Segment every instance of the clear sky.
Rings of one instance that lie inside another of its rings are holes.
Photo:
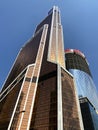
[[[53,7],[51,6],[56,5],[60,8],[61,12],[62,22],[64,33],[64,39],[65,49],[69,48],[73,48],[81,50],[86,56],[88,60],[90,67],[91,72],[93,76],[93,79],[98,90],[98,60],[98,0],[0,0],[0,87],[1,87],[8,74],[13,63],[20,49],[33,34],[36,26],[41,20],[47,16],[48,11]]]

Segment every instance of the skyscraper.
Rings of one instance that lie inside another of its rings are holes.
[[[84,128],[86,130],[97,130],[98,128],[98,113],[95,108],[92,104],[88,99],[87,97],[84,97],[79,99],[80,103],[81,111],[83,120]]]
[[[0,98],[0,129],[5,130],[67,130],[83,130],[83,127],[81,118],[80,109],[75,87],[74,82],[73,76],[66,70],[65,65],[64,51],[63,34],[60,16],[60,12],[58,7],[53,7],[49,12],[47,17],[38,25],[34,34],[30,41],[27,42],[25,46],[23,46],[19,53],[3,87],[1,91]]]
[[[77,91],[78,91],[78,95],[80,102],[81,110],[83,119],[84,127],[85,130],[89,129],[90,130],[97,130],[98,128],[98,126],[96,122],[98,121],[98,114],[96,113],[98,110],[98,94],[92,78],[91,72],[90,71],[88,62],[85,56],[81,51],[74,49],[68,49],[66,50],[65,51],[66,67],[68,71],[72,73],[75,79],[76,83]]]

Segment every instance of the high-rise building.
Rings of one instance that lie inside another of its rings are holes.
[[[88,97],[84,97],[79,99],[80,103],[81,111],[83,119],[84,129],[87,130],[97,130],[98,128],[98,113],[94,107],[91,103],[87,98]]]
[[[71,72],[75,79],[76,85],[77,90],[79,99],[80,101],[81,111],[83,119],[84,129],[86,130],[90,129],[88,130],[97,130],[98,128],[98,126],[96,122],[98,121],[98,112],[97,114],[98,108],[98,94],[92,78],[91,72],[90,71],[88,62],[85,56],[81,51],[74,49],[66,49],[65,51],[65,55],[66,69],[70,72]]]
[[[79,103],[74,82],[73,76],[66,70],[65,65],[64,51],[63,34],[60,16],[60,12],[58,7],[53,7],[49,12],[47,17],[38,25],[34,34],[30,41],[28,41],[26,45],[22,47],[17,57],[1,91],[0,96],[0,130],[72,130],[83,130],[83,126],[80,111]]]

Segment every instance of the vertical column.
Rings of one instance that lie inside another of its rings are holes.
[[[58,103],[57,108],[57,126],[58,130],[63,130],[63,116],[62,103],[62,91],[61,78],[61,69],[59,65],[58,64],[58,68],[57,73],[58,71],[57,78],[57,105]]]
[[[61,65],[61,66],[65,68],[64,52],[64,46],[63,35],[61,23],[60,12],[58,8],[59,7],[54,7],[53,10],[52,22],[51,26],[50,39],[49,44],[48,59],[50,62],[57,63]]]
[[[57,52],[58,56],[58,62],[61,66],[65,68],[65,62],[64,51],[64,47],[63,34],[62,25],[58,24],[58,54]]]
[[[56,15],[55,6],[53,9],[52,19],[51,26],[50,36],[49,43],[48,56],[48,60],[52,62],[56,63]]]

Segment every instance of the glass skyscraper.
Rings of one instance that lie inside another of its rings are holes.
[[[73,76],[66,70],[65,65],[64,49],[63,34],[61,22],[60,13],[58,7],[53,7],[49,12],[47,17],[38,25],[34,34],[30,41],[27,42],[25,46],[21,49],[7,78],[3,87],[0,94],[0,130],[83,130],[83,126],[80,112],[80,108],[77,94]]]
[[[81,103],[83,98],[87,98],[87,101],[90,101],[86,104],[92,104],[93,108],[95,114],[94,115],[90,114],[92,115],[92,118],[95,118],[95,115],[96,115],[97,122],[98,120],[98,116],[96,112],[98,111],[98,95],[95,85],[93,81],[92,76],[90,71],[88,62],[85,56],[81,51],[74,49],[69,49],[65,50],[65,57],[66,67],[68,71],[72,73],[75,79],[78,95],[78,96],[81,101]],[[87,123],[86,116],[85,119],[83,117],[84,123]],[[92,107],[90,107],[90,105],[89,106],[90,111],[92,114]],[[97,130],[98,126],[97,127],[94,125],[95,127],[95,128],[91,130]],[[88,130],[88,127],[83,127],[86,129],[84,130]],[[85,109],[82,109],[82,113],[83,115],[83,110]],[[83,103],[81,106],[83,107]],[[94,122],[92,123],[94,124]]]
[[[84,97],[79,99],[80,103],[81,111],[83,119],[84,129],[87,130],[98,130],[98,115],[94,107],[91,103],[87,98],[88,97]]]

